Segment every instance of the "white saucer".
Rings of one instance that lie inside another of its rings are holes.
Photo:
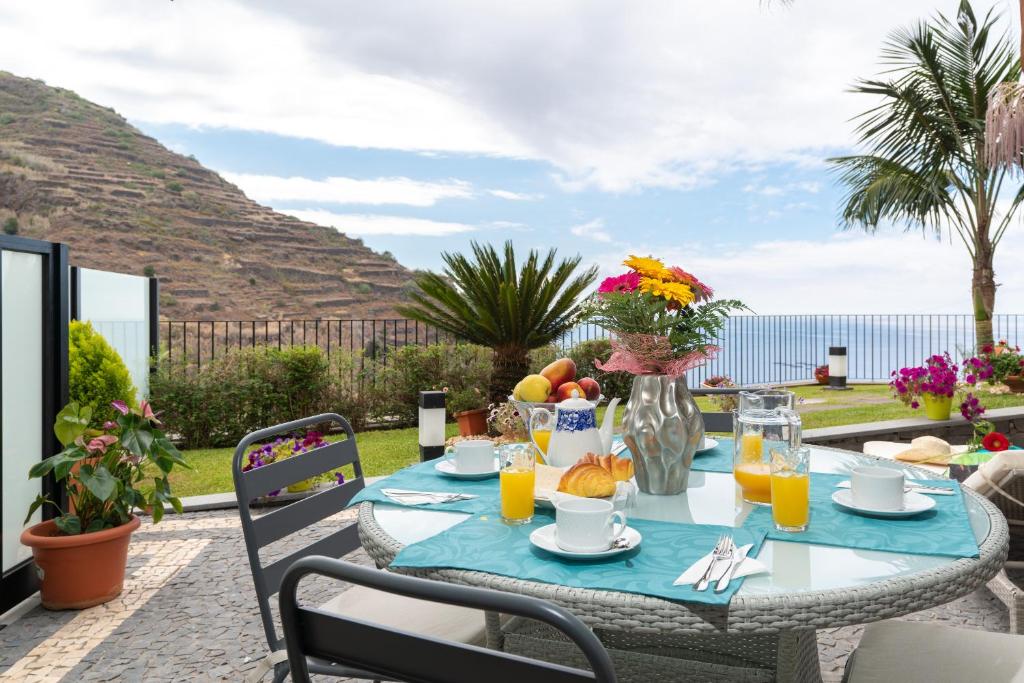
[[[641,534],[633,528],[627,526],[621,535],[628,541],[628,546],[623,548],[616,548],[595,552],[577,552],[565,550],[558,546],[556,540],[556,524],[550,524],[533,531],[530,536],[530,540],[533,545],[553,554],[570,559],[600,559],[614,556],[630,551],[639,546],[642,540]]]
[[[699,454],[710,450],[715,448],[720,444],[717,440],[709,437],[705,437],[704,442],[704,447],[696,450],[696,453]]]
[[[480,473],[464,473],[457,471],[453,459],[449,458],[444,458],[438,460],[434,466],[435,470],[442,475],[463,480],[480,480],[490,478],[498,475],[500,471],[499,463],[497,458],[494,459],[494,470]]]
[[[832,499],[837,505],[850,511],[872,516],[894,518],[908,517],[916,515],[931,509],[936,505],[935,499],[928,496],[913,492],[908,492],[904,494],[903,508],[898,510],[879,510],[854,506],[851,489],[841,489],[833,493]]]

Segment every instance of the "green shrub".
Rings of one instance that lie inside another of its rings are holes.
[[[16,235],[19,231],[19,223],[16,217],[10,216],[4,221],[3,226],[3,233],[10,235]]]
[[[592,377],[600,383],[603,395],[609,398],[618,397],[624,400],[628,399],[631,391],[632,383],[632,375],[624,372],[609,373],[598,370],[594,364],[595,358],[603,363],[607,361],[612,352],[610,341],[606,339],[597,339],[582,342],[570,349],[568,355],[577,365],[577,378]]]
[[[166,184],[166,189],[171,192],[176,193],[181,193],[184,188],[183,184],[177,181],[171,181]]]
[[[115,410],[110,405],[113,401],[120,400],[131,406],[136,405],[136,391],[127,368],[119,355],[93,327],[90,322],[72,321],[69,326],[69,401],[93,408],[93,421],[98,424],[113,418]]]
[[[155,267],[152,265],[146,265],[143,269],[143,275],[146,277],[151,278],[156,275]]]
[[[546,366],[563,355],[561,349],[555,345],[548,345],[529,351],[529,372],[532,374],[537,374]]]
[[[447,389],[457,395],[476,388],[485,392],[490,380],[492,351],[484,347],[467,344],[436,344],[428,346],[407,345],[389,352],[386,366],[380,367],[375,380],[375,390],[380,392],[382,404],[380,408],[385,414],[395,417],[401,424],[416,424],[418,417],[418,397],[420,391]],[[452,415],[451,404],[448,413]]]

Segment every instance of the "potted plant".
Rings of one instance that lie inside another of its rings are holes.
[[[170,493],[168,474],[175,465],[188,466],[177,449],[157,427],[161,424],[147,401],[131,409],[123,401],[114,401],[116,419],[104,422],[100,428],[91,428],[92,408],[71,402],[58,415],[53,429],[64,450],[32,466],[28,476],[38,478],[51,474],[67,491],[69,510],[59,516],[24,529],[20,542],[32,548],[34,560],[40,571],[42,605],[50,609],[79,609],[107,602],[122,591],[130,536],[141,524],[136,509],[149,510],[155,524],[162,519],[165,503],[181,513],[181,502]],[[60,506],[48,497],[40,495],[31,505],[26,521],[43,505]],[[151,476],[152,484],[144,489],[139,485]]]
[[[628,372],[634,376],[630,396],[623,415],[623,438],[637,463],[636,478],[640,492],[661,495],[674,495],[686,490],[694,450],[703,437],[704,425],[698,408],[687,386],[684,374],[714,357],[719,349],[713,342],[723,328],[730,312],[746,308],[737,300],[715,300],[712,289],[692,274],[676,266],[668,266],[657,258],[632,255],[622,262],[628,272],[604,280],[588,300],[585,310],[585,320],[613,333],[612,353],[605,363],[593,363],[597,369],[606,372]],[[672,471],[672,476],[658,475]]]
[[[1020,347],[1016,345],[1012,347],[1004,340],[1000,340],[996,345],[984,345],[981,350],[981,356],[993,367],[992,383],[1001,382],[1007,386],[1013,393],[1024,393],[1024,356],[1020,356]]]
[[[910,368],[905,367],[891,373],[892,379],[889,384],[896,398],[916,410],[923,404],[927,418],[933,420],[946,420],[950,418],[954,395],[961,389],[958,379],[961,368],[953,362],[947,351],[941,355],[933,355],[926,360],[924,365]],[[972,387],[979,381],[989,379],[994,371],[984,358],[973,357],[964,360],[962,365],[965,384]],[[961,404],[961,411],[970,422],[976,419],[968,416],[980,407],[978,400],[972,393],[968,393]]]
[[[303,436],[296,436],[288,438],[278,437],[275,441],[260,445],[254,445],[247,455],[248,462],[241,470],[246,471],[265,466],[324,446],[328,443],[319,432],[309,431]],[[344,483],[344,475],[338,470],[333,472],[326,472],[288,486],[286,490],[290,493],[303,493],[317,488],[321,482],[334,480],[338,484]],[[276,497],[281,491],[277,490],[267,493],[268,497]]]
[[[711,396],[711,400],[722,412],[730,412],[738,407],[738,399],[736,395],[732,394],[717,394]],[[729,375],[712,375],[700,383],[707,388],[731,388],[736,386]]]
[[[486,398],[481,390],[475,387],[457,390],[447,391],[446,402],[450,411],[457,421],[461,436],[486,435],[488,430],[487,419],[488,415]]]
[[[813,373],[815,379],[819,385],[827,385],[829,380],[829,367],[827,363],[816,367]]]

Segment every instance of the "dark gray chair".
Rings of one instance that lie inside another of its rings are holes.
[[[702,412],[706,432],[716,432],[733,433],[733,417],[731,412]],[[691,394],[695,396],[732,395],[737,395],[742,391],[752,390],[753,389],[742,387],[712,388],[706,387],[698,387],[691,390]]]
[[[583,682],[616,683],[615,671],[609,655],[595,635],[580,621],[564,609],[539,599],[491,590],[449,584],[384,572],[324,557],[308,557],[294,563],[286,573],[280,590],[279,603],[293,680],[302,683],[310,680],[307,662],[314,659],[332,661],[371,672],[375,676],[389,680],[419,683],[565,683]],[[434,603],[498,612],[541,621],[561,631],[580,648],[591,668],[591,672],[422,635],[299,605],[296,594],[299,581],[308,574],[318,574],[349,582],[355,585]]]
[[[273,667],[275,681],[282,681],[288,672],[283,640],[276,635],[270,599],[279,590],[285,573],[297,560],[310,555],[340,557],[360,548],[356,525],[349,524],[311,544],[264,566],[259,557],[260,549],[340,512],[365,485],[353,429],[343,417],[334,413],[313,416],[250,433],[240,441],[234,453],[232,469],[241,523],[261,617],[270,653],[250,679],[255,679]],[[427,610],[415,601],[392,599],[385,593],[354,587],[344,592],[344,600],[331,600],[326,609],[343,611],[353,618],[369,618],[431,635],[455,635],[454,639],[464,642],[483,642],[485,634],[483,617],[475,610],[433,605]],[[327,423],[337,424],[346,433],[347,439],[258,468],[242,472],[249,446],[280,436]],[[353,465],[355,476],[339,486],[331,486],[305,498],[275,508],[257,517],[252,514],[253,503],[267,494],[312,477],[348,465]],[[312,661],[308,668],[315,673],[371,678],[367,672],[338,666],[328,662]],[[476,620],[479,627],[473,627],[471,620]]]

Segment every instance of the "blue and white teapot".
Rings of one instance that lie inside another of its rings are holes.
[[[544,460],[549,465],[557,467],[568,467],[573,465],[588,453],[604,455],[611,451],[615,409],[620,399],[614,398],[610,402],[600,429],[597,425],[596,408],[591,402],[578,396],[556,403],[554,415],[548,409],[537,407],[532,411],[529,423],[531,438],[539,450],[544,453]],[[546,452],[538,444],[533,435],[537,429],[547,429],[552,431]]]

